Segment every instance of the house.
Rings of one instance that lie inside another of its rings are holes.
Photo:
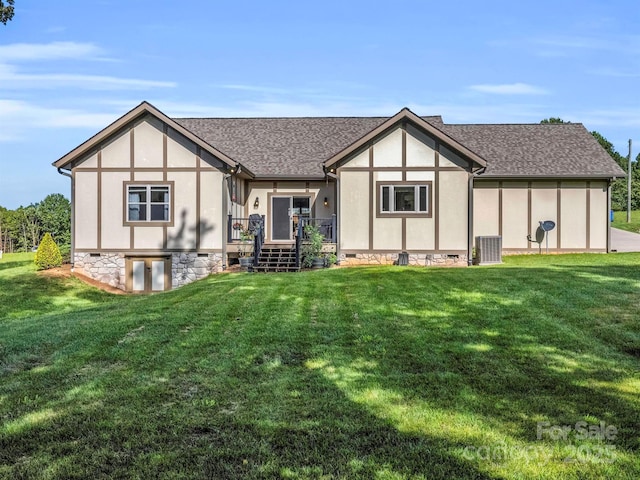
[[[72,178],[73,233],[72,258],[74,268],[91,277],[127,291],[157,291],[176,287],[224,269],[243,253],[239,233],[246,231],[249,216],[260,221],[260,236],[266,248],[293,251],[302,225],[315,224],[324,232],[326,250],[335,252],[341,264],[381,264],[396,261],[400,252],[407,252],[409,264],[470,264],[475,236],[501,236],[503,252],[535,252],[539,246],[534,240],[540,221],[552,220],[557,227],[548,234],[549,249],[555,252],[608,252],[609,246],[610,181],[625,174],[581,124],[477,125],[451,125],[436,116],[422,117],[405,108],[392,117],[308,118],[170,118],[145,101],[54,163],[59,172]]]

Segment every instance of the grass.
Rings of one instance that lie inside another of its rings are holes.
[[[23,478],[521,478],[640,478],[640,395],[639,254],[581,255],[508,257],[502,266],[461,269],[387,267],[355,268],[272,275],[222,274],[162,295],[130,297],[109,296],[73,280],[35,276],[29,256],[5,255],[0,265],[0,478]],[[618,429],[614,438],[584,440],[575,423],[594,429],[602,422]],[[551,426],[571,426],[565,440]]]
[[[627,211],[618,211],[614,212],[614,220],[611,225],[616,228],[629,231],[635,233],[640,233],[640,210],[636,210],[631,212],[631,222],[627,223]]]

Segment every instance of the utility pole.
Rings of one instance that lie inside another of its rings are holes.
[[[632,166],[631,162],[632,156],[632,141],[633,140],[629,139],[628,165],[627,180],[627,223],[631,223],[631,194],[632,178],[631,180],[632,172]]]

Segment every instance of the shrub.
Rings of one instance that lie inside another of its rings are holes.
[[[38,269],[41,270],[48,269],[60,266],[62,263],[62,256],[59,248],[53,239],[50,233],[46,233],[41,242],[36,252],[34,261]]]

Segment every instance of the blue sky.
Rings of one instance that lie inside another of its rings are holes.
[[[636,1],[478,1],[432,2],[426,0],[366,1],[174,1],[152,0],[106,1],[66,0],[50,1],[17,0],[14,20],[0,27],[0,205],[11,209],[41,200],[49,193],[69,193],[69,180],[57,174],[50,164],[145,99],[170,116],[294,116],[393,115],[406,105],[419,115],[442,115],[447,123],[529,123],[553,116],[581,123],[607,137],[624,156],[629,138],[634,139],[634,158],[640,149],[640,8]]]

